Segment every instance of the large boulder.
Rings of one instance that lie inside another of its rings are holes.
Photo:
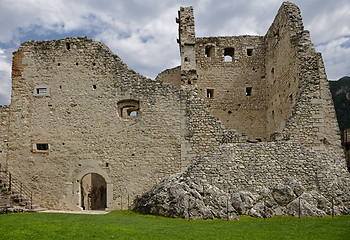
[[[189,219],[202,219],[225,218],[233,219],[234,218],[239,218],[238,214],[232,206],[229,195],[215,187],[207,184],[203,184],[198,180],[187,179],[180,175],[175,175],[162,181],[135,201],[135,210],[139,212],[170,217],[184,218]]]

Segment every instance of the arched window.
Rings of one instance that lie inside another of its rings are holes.
[[[139,101],[130,99],[126,100],[123,100],[118,102],[118,114],[121,118],[126,119],[131,119],[139,117]]]
[[[234,48],[225,48],[224,51],[224,61],[227,62],[233,62],[234,56]]]

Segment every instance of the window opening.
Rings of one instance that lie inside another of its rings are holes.
[[[50,94],[50,90],[49,86],[45,85],[39,85],[35,87],[33,93],[34,96],[49,96]]]
[[[214,96],[214,89],[207,89],[207,98],[213,98]]]
[[[224,51],[224,61],[227,62],[231,62],[233,61],[234,53],[234,48],[225,48]]]
[[[97,87],[97,85],[93,85],[93,89],[96,89]]]
[[[252,91],[252,87],[247,87],[246,90],[246,96],[251,96]]]
[[[214,55],[214,50],[215,50],[214,46],[208,45],[210,46],[206,46],[205,49],[205,57],[213,57]]]
[[[247,56],[252,56],[253,54],[253,49],[251,48],[247,48]]]
[[[42,152],[46,153],[49,152],[49,144],[47,143],[35,143],[33,144],[33,148],[32,152],[34,152],[35,154],[35,152],[39,153]]]
[[[70,47],[70,43],[66,43],[66,49],[69,50],[70,50],[71,46]]]
[[[47,88],[37,88],[36,90],[37,94],[46,94],[47,92]]]
[[[46,144],[41,143],[37,143],[36,145],[36,149],[38,150],[45,151],[49,149],[48,144],[44,143]]]
[[[119,116],[122,118],[128,119],[131,118],[137,118],[139,115],[139,101],[133,100],[123,100],[118,103],[119,112]]]
[[[134,106],[126,106],[122,108],[121,109],[121,117],[126,118],[133,117],[137,117],[137,113],[138,109]]]

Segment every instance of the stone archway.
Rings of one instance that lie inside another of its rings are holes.
[[[81,207],[85,210],[105,210],[107,207],[107,184],[105,180],[100,174],[94,173],[90,173],[85,175],[84,175],[81,180]]]

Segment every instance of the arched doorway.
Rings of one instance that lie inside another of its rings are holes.
[[[89,173],[84,176],[81,180],[81,205],[84,210],[104,210],[107,206],[107,185],[105,179],[100,175],[96,173]]]

